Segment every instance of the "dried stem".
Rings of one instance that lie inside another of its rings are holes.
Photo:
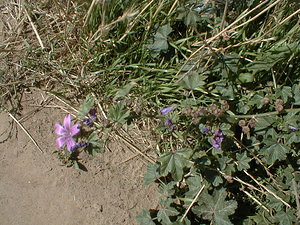
[[[247,175],[253,180],[256,182],[254,183],[256,183],[264,189],[269,193],[274,196],[274,197],[280,201],[285,205],[290,208],[291,208],[291,206],[281,198],[274,193],[274,192],[269,189],[264,185],[260,183],[251,175],[245,170],[242,171]]]
[[[187,215],[191,208],[197,200],[204,189],[205,187],[205,185],[203,185],[193,200],[186,211],[183,216],[180,220],[180,222],[183,222],[184,219]]]
[[[43,153],[43,150],[42,150],[34,139],[22,124],[9,112],[6,110],[5,110],[8,114],[21,128],[30,139],[34,144],[40,151],[41,152]]]
[[[244,190],[242,190],[243,192],[255,202],[259,205],[266,211],[269,213],[270,213],[270,210],[267,208],[260,202],[252,195],[248,192]]]

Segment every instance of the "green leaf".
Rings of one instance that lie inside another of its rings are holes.
[[[181,223],[181,219],[179,216],[178,220],[180,221],[173,222],[173,225],[191,225],[191,224],[190,220],[186,217],[184,218],[182,222]]]
[[[247,152],[243,152],[245,153],[238,153],[236,154],[237,164],[237,168],[239,171],[246,170],[250,168],[249,162],[251,161],[251,158],[247,157]]]
[[[87,137],[87,142],[91,143],[93,146],[102,147],[103,147],[104,143],[103,141],[99,141],[99,138],[97,134],[93,132],[93,134],[92,132],[88,138]]]
[[[294,102],[295,100],[294,105],[300,105],[300,86],[296,84],[294,86],[293,84],[293,88]]]
[[[153,182],[157,180],[160,176],[159,171],[158,173],[159,169],[159,165],[157,163],[151,164],[153,163],[149,164],[148,163],[147,170],[147,171],[144,177],[144,184],[147,185],[148,185]]]
[[[183,173],[183,168],[185,167],[189,167],[193,164],[188,160],[191,154],[191,151],[178,151],[176,152],[169,152],[165,153],[158,158],[157,161],[161,163],[160,170],[161,175],[166,176],[167,176],[170,172],[174,180],[179,181],[182,179]]]
[[[204,191],[201,196],[199,203],[200,206],[195,206],[192,210],[194,213],[200,216],[204,219],[206,220],[210,220],[212,224],[217,225],[232,225],[232,224],[228,217],[233,214],[234,214],[235,210],[237,207],[237,202],[233,200],[226,201],[225,199],[227,195],[226,189],[222,188],[222,189],[214,191],[213,195],[208,194],[207,191]]]
[[[118,99],[118,98],[126,96],[130,91],[133,87],[137,85],[137,83],[133,82],[131,82],[129,83],[117,91],[116,96],[115,94],[114,100]]]
[[[161,51],[165,51],[167,50],[169,45],[168,42],[168,35],[173,31],[169,23],[158,28],[155,34],[154,35],[154,41],[146,46],[153,51],[153,55],[154,57],[158,55]]]
[[[299,133],[293,132],[291,133],[284,136],[284,137],[286,141],[285,144],[290,145],[293,143],[298,143],[300,142],[300,138],[298,134]]]
[[[257,123],[254,128],[256,132],[261,131],[269,127],[274,123],[276,122],[276,118],[269,116],[271,117],[259,117],[256,119]]]
[[[88,153],[94,156],[98,153],[102,153],[105,152],[104,143],[103,141],[99,140],[99,139],[98,135],[95,132],[91,133],[87,139],[87,142],[91,144],[86,147]]]
[[[136,217],[137,221],[140,222],[140,225],[155,225],[155,223],[153,222],[149,211],[145,209],[143,209]]]
[[[160,195],[161,200],[163,198],[166,198],[164,199],[171,197],[175,192],[174,185],[176,185],[176,182],[174,181],[172,181],[166,184],[161,184],[159,187],[158,193],[159,192],[161,196]]]
[[[182,7],[180,7],[177,9],[178,15],[177,19],[181,20],[183,19],[185,25],[188,26],[196,26],[197,24],[201,19],[201,18],[197,12],[191,9],[189,9]]]
[[[204,171],[204,176],[208,183],[213,184],[214,187],[218,187],[222,182],[223,184],[223,180],[222,178],[219,174],[219,173],[213,170],[208,170]]]
[[[264,97],[258,94],[255,94],[250,100],[249,102],[248,100],[248,104],[252,106],[257,105],[257,108],[260,109],[263,105],[262,100],[263,98]]]
[[[109,119],[115,121],[113,122],[117,122],[121,124],[125,124],[126,122],[127,117],[131,114],[130,113],[129,111],[124,109],[124,102],[120,102],[122,103],[119,103],[110,107],[109,111],[108,116]]]
[[[78,118],[84,118],[89,112],[90,111],[94,104],[94,97],[92,96],[87,96],[85,100],[79,108],[78,111],[78,115],[77,113]]]
[[[220,125],[220,129],[224,135],[229,136],[233,136],[234,134],[234,133],[231,129],[231,125],[227,123],[223,123]]]
[[[287,209],[287,212],[281,211],[280,211],[275,215],[278,220],[280,221],[280,225],[293,225],[295,221],[296,222],[298,221],[296,217],[293,213],[291,209]]]
[[[186,181],[187,186],[188,184],[189,191],[185,193],[185,197],[192,199],[196,196],[200,189],[203,185],[203,181],[202,177],[198,176],[200,175],[195,175],[195,176],[187,178]]]
[[[227,164],[228,164],[233,160],[227,156],[223,156],[219,158],[218,157],[218,161],[220,165],[220,168],[223,172],[227,166]]]
[[[288,86],[283,86],[281,90],[281,96],[285,104],[287,102],[289,97],[292,97],[292,88]]]
[[[191,90],[195,90],[197,88],[204,88],[202,87],[206,84],[205,83],[206,76],[203,76],[198,73],[199,72],[193,71],[192,71],[184,77],[182,81],[181,80],[180,85],[184,88]]]
[[[171,216],[175,216],[179,214],[179,212],[174,208],[170,205],[173,203],[173,199],[169,198],[167,199],[161,199],[160,203],[160,207],[159,211],[157,215],[158,221],[162,223],[163,224],[173,224],[169,217]]]
[[[291,149],[286,145],[279,143],[275,140],[271,139],[266,139],[265,142],[267,145],[261,149],[261,153],[264,157],[265,160],[269,165],[275,163],[275,161],[280,160],[278,161],[286,159],[286,154],[290,152]]]
[[[238,54],[234,53],[230,53],[230,54],[224,56],[223,62],[226,69],[229,69],[231,72],[236,73],[238,72],[238,63],[241,58]]]
[[[280,211],[282,209],[283,203],[279,200],[275,198],[275,197],[271,195],[267,195],[266,198],[268,201],[268,203],[266,205],[268,208],[273,209],[277,211]]]
[[[239,73],[239,78],[238,78],[241,83],[249,83],[254,81],[254,74],[250,73],[241,73],[240,75]]]

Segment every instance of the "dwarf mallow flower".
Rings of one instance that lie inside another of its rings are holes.
[[[207,134],[210,130],[210,127],[204,127],[201,132],[202,132],[203,135]]]
[[[291,125],[290,127],[289,125],[289,129],[293,131],[297,131],[299,129],[297,128],[296,127]]]
[[[171,107],[167,107],[160,110],[160,111],[162,115],[166,115],[167,114],[173,110],[174,109],[170,106]]]
[[[66,145],[68,151],[71,152],[73,147],[77,144],[76,143],[73,138],[73,136],[74,136],[80,132],[79,125],[80,124],[76,124],[72,125],[71,118],[72,120],[72,117],[69,113],[64,119],[63,123],[63,127],[61,124],[57,123],[55,125],[55,133],[62,136],[56,139],[56,144],[58,148],[61,148]]]
[[[77,143],[73,146],[71,148],[71,152],[77,150],[78,148],[82,148],[90,145],[90,143],[88,142],[79,142]]]
[[[217,149],[221,149],[221,144],[224,138],[223,135],[222,131],[218,130],[217,129],[214,133],[213,139],[212,142],[212,146]]]
[[[176,124],[175,126],[172,122],[172,119],[170,118],[166,118],[165,123],[166,128],[170,131],[174,130],[175,128],[176,130]]]
[[[96,113],[95,109],[91,109],[89,112],[89,116],[88,118],[84,118],[83,121],[87,126],[92,127],[94,123],[94,121],[98,118],[96,117]]]

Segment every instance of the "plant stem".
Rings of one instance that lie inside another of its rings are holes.
[[[259,114],[245,115],[228,115],[229,117],[238,118],[251,118],[264,117],[276,115],[285,113],[296,112],[300,112],[300,108],[296,108],[294,109],[287,109],[281,112],[276,111],[264,113]]]

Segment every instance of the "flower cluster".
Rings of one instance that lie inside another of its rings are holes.
[[[166,126],[167,130],[172,131],[175,129],[176,129],[176,125],[174,125],[171,118],[169,117],[168,116],[165,120],[164,125]],[[171,107],[167,107],[160,110],[160,112],[162,115],[166,115],[172,111],[173,109],[173,107],[169,106]]]
[[[221,144],[224,138],[222,131],[218,130],[217,129],[214,133],[212,142],[212,146],[217,149],[221,149]]]

